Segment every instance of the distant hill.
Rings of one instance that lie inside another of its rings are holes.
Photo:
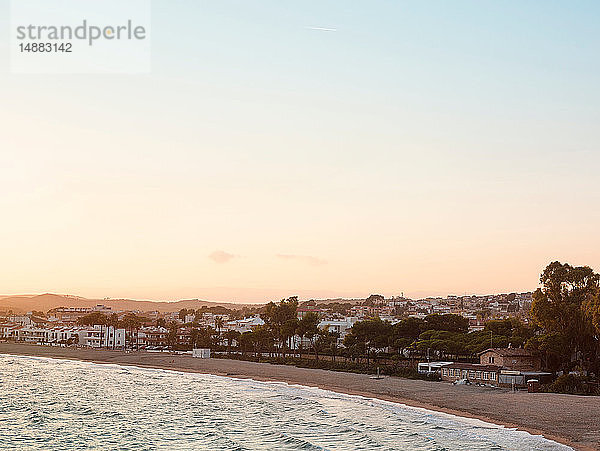
[[[216,302],[197,300],[184,300],[169,302],[142,301],[126,299],[89,299],[77,296],[53,294],[48,293],[40,295],[28,295],[0,296],[0,311],[6,311],[11,310],[17,313],[21,313],[34,310],[46,312],[52,308],[61,307],[93,307],[98,304],[109,306],[114,310],[132,311],[130,310],[147,311],[172,312],[184,309],[198,309],[204,306],[221,306],[233,309],[241,309],[245,307],[255,307],[262,304],[240,304],[221,302]]]

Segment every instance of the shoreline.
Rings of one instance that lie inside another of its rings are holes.
[[[347,373],[227,359],[200,359],[182,355],[146,353],[142,351],[127,353],[120,351],[54,347],[25,344],[0,343],[0,354],[5,354],[82,361],[100,364],[113,364],[194,373],[209,374],[240,379],[250,379],[263,382],[278,382],[317,388],[338,393],[376,399],[466,418],[476,419],[503,427],[520,430],[581,450],[600,450],[600,421],[596,413],[600,411],[600,398],[540,393],[532,394],[521,392],[513,393],[507,390],[470,386],[455,386],[441,382],[434,382],[388,377],[382,380],[372,380],[366,374]]]

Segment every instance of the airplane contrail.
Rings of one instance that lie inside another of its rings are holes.
[[[336,32],[339,31],[335,28],[317,27],[306,27],[311,30],[312,30],[328,32]]]

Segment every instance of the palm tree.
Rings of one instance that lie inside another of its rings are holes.
[[[175,344],[177,343],[178,325],[176,322],[172,321],[169,325],[169,331],[167,337],[167,343],[168,345],[171,349],[173,352]]]
[[[225,334],[225,336],[227,340],[227,353],[230,354],[232,341],[234,340],[238,341],[241,334],[240,332],[233,330],[228,330]]]
[[[141,320],[136,315],[132,313],[127,313],[124,317],[120,322],[119,325],[129,331],[130,338],[134,337],[133,336],[133,330],[135,329],[137,330],[140,324]],[[125,345],[127,344],[125,339]],[[137,339],[136,344],[137,346]]]

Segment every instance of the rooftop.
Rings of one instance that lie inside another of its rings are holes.
[[[490,365],[478,364],[466,363],[456,362],[448,365],[444,365],[443,368],[455,368],[468,370],[483,371],[492,371],[496,372],[500,370],[500,367],[495,365]]]
[[[534,355],[532,353],[522,348],[490,348],[483,351],[478,355],[483,354],[487,352],[493,352],[503,357],[517,357],[515,356],[530,357]]]

